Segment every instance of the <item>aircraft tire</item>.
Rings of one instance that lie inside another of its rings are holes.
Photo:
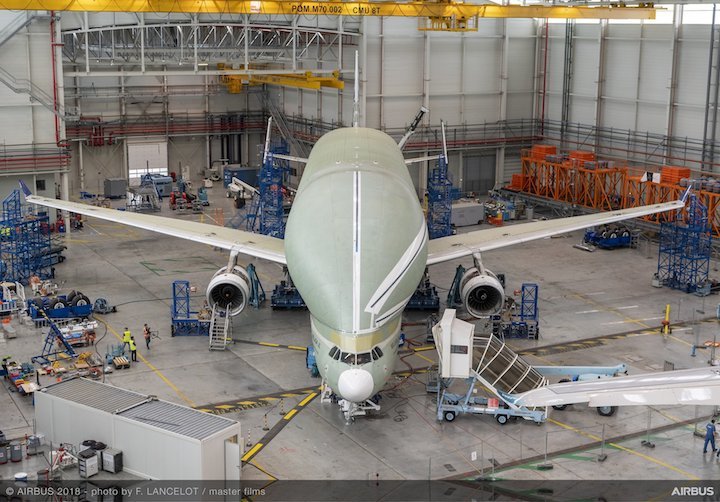
[[[602,406],[596,408],[598,414],[602,416],[606,416],[608,417],[614,415],[617,410],[617,406]]]

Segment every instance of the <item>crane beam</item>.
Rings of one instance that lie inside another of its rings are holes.
[[[471,4],[447,0],[434,2],[334,1],[252,0],[224,1],[202,0],[0,0],[0,9],[9,10],[82,11],[95,12],[143,12],[166,13],[223,13],[271,15],[373,16],[410,17],[468,20],[476,18],[555,18],[578,19],[655,19],[655,10],[650,3],[641,3],[638,7],[622,6],[564,6]]]

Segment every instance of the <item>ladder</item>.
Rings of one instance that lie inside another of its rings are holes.
[[[212,316],[209,329],[209,350],[225,350],[229,341],[231,341],[230,334],[231,329],[230,316],[223,310],[215,305],[212,310]]]
[[[48,323],[50,328],[46,337],[41,355],[33,357],[31,359],[33,363],[38,363],[43,365],[47,365],[51,362],[49,358],[52,356],[56,356],[61,353],[66,353],[69,357],[73,358],[77,357],[77,354],[72,346],[66,341],[58,327],[47,315],[44,310],[40,309],[39,313],[45,318]],[[65,350],[55,350],[57,340],[59,341],[64,349]]]

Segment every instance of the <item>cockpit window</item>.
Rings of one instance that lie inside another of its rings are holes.
[[[344,363],[347,364],[355,364],[355,355],[354,353],[350,353],[342,352],[340,360]]]
[[[339,348],[335,346],[333,347],[332,347],[329,353],[329,356],[332,358],[334,358],[335,354],[339,351]]]
[[[357,364],[360,365],[365,364],[371,362],[371,353],[369,352],[365,352],[367,353],[363,353],[357,354]]]
[[[379,360],[383,355],[382,351],[381,350],[379,347],[376,347],[372,349],[372,359],[375,361]]]

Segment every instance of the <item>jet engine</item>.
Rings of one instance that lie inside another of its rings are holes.
[[[212,309],[215,306],[228,312],[230,316],[238,315],[246,307],[250,293],[249,285],[250,281],[247,271],[242,267],[235,265],[229,273],[228,267],[224,267],[217,271],[212,278],[208,286],[206,295],[208,304]]]
[[[486,269],[481,272],[477,267],[473,267],[465,272],[460,282],[461,298],[468,313],[477,318],[493,315],[499,313],[503,306],[505,297],[504,288],[494,273]]]

